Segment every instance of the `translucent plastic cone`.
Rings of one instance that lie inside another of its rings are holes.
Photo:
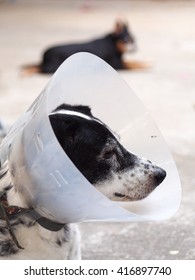
[[[7,158],[12,172],[15,186],[21,189],[29,204],[41,215],[61,223],[89,221],[120,221],[165,219],[171,217],[179,207],[181,196],[180,180],[175,164],[164,140],[156,125],[143,105],[126,83],[122,80],[119,74],[101,59],[91,54],[85,53],[78,53],[67,59],[55,73],[46,87],[29,109],[15,124],[3,142],[0,151],[2,164]],[[120,203],[111,201],[93,187],[74,165],[63,150],[56,138],[50,123],[48,115],[58,106],[63,103],[74,105],[87,105],[91,107],[93,115],[101,120],[120,136],[121,142],[126,149],[141,157],[145,157],[168,172],[165,180],[147,197],[141,201]]]

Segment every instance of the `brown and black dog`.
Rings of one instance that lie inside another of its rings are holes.
[[[114,69],[119,70],[124,69],[135,70],[144,69],[150,67],[148,63],[143,62],[139,61],[125,61],[123,57],[126,52],[131,51],[135,51],[137,48],[134,36],[132,34],[127,24],[121,21],[117,21],[113,32],[106,35],[100,38],[87,42],[78,43],[62,45],[54,46],[47,49],[43,54],[42,60],[39,65],[31,65],[23,67],[23,74],[42,73],[49,74],[54,73],[61,64],[70,56],[78,52],[88,52],[96,55],[101,58],[114,68]]]

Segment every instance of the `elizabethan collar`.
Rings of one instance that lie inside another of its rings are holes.
[[[23,192],[31,207],[41,215],[61,223],[89,221],[120,221],[164,219],[172,216],[179,207],[181,194],[179,178],[175,164],[164,140],[151,117],[138,98],[121,78],[119,74],[100,58],[88,53],[78,53],[67,59],[59,68],[53,76],[47,86],[31,106],[28,111],[24,113],[14,125],[2,144],[1,149],[1,162],[8,160],[10,169],[13,176],[14,185]],[[63,103],[74,105],[78,104],[90,106],[94,115],[105,123],[121,137],[121,141],[125,148],[142,157],[147,158],[168,172],[164,182],[146,198],[138,202],[119,203],[111,201],[95,189],[79,171],[63,150],[55,136],[48,117],[53,110]]]

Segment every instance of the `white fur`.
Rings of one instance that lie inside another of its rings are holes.
[[[52,232],[45,229],[37,224],[31,228],[27,228],[24,226],[19,226],[15,233],[19,243],[25,250],[21,249],[17,254],[10,255],[6,257],[0,257],[0,259],[6,259],[13,260],[18,259],[22,260],[27,259],[42,260],[46,259],[55,260],[60,260],[64,259],[71,260],[76,260],[81,259],[80,246],[80,234],[76,225],[71,223],[70,228],[70,236],[69,241],[64,243],[61,247],[57,246],[55,242],[57,236],[61,236],[62,230],[58,232]]]

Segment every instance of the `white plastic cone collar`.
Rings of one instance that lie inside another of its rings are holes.
[[[173,215],[179,207],[181,196],[180,181],[175,164],[164,140],[152,119],[140,101],[125,82],[121,78],[118,73],[102,60],[96,56],[86,53],[78,53],[67,59],[56,72],[47,86],[25,114],[20,117],[4,140],[1,147],[1,163],[8,158],[10,167],[12,171],[14,184],[23,191],[25,196],[38,213],[59,222],[104,221],[122,221],[166,219]],[[74,165],[63,150],[55,136],[47,115],[62,103],[87,105],[91,107],[93,115],[100,119],[121,136],[121,141],[125,148],[142,157],[148,158],[154,163],[166,170],[167,175],[164,181],[146,198],[137,202],[120,203],[112,202],[93,187]]]

